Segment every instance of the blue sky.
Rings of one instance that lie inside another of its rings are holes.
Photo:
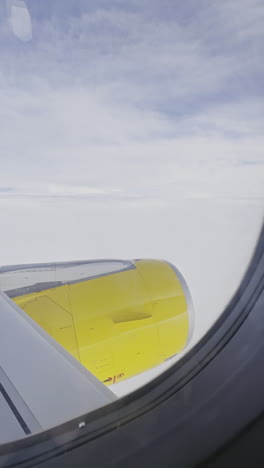
[[[23,195],[29,197],[86,197],[93,200],[112,199],[119,201],[151,199],[168,203],[176,198],[211,197],[264,199],[264,185],[263,128],[264,124],[263,73],[264,4],[258,0],[190,1],[148,0],[124,2],[118,1],[45,1],[31,0],[27,2],[32,24],[32,40],[19,40],[12,31],[17,23],[25,20],[21,1],[1,0],[2,16],[0,55],[0,124],[1,128],[0,147],[1,166],[0,185],[0,196]]]

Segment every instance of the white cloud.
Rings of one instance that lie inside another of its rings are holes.
[[[254,70],[260,72],[255,56],[249,53],[254,42],[257,51],[259,36],[249,40],[240,49],[241,33],[258,30],[262,9],[260,2],[243,1],[243,5],[235,0],[231,2],[204,2],[201,10],[196,9],[182,21],[183,14],[179,3],[171,19],[155,14],[161,7],[156,1],[153,16],[147,14],[143,4],[132,11],[99,7],[70,22],[70,27],[65,32],[55,20],[39,23],[35,31],[36,38],[28,48],[13,45],[0,51],[3,59],[0,118],[1,127],[0,152],[2,159],[2,177],[12,186],[41,187],[41,192],[51,184],[79,184],[88,191],[94,186],[100,191],[100,186],[121,189],[135,187],[138,179],[154,185],[165,178],[169,166],[171,178],[188,177],[186,165],[193,176],[198,164],[200,168],[199,180],[207,177],[207,168],[215,164],[220,172],[223,167],[250,160],[257,162],[256,177],[260,177],[263,118],[263,101],[256,96],[260,91],[256,84],[254,93],[240,82],[252,87]]]
[[[0,50],[2,69],[0,76],[0,124],[1,128],[0,145],[1,170],[0,187],[11,187],[12,191],[0,190],[0,197],[84,198],[90,200],[114,200],[119,203],[140,203],[145,200],[168,205],[178,199],[199,198],[264,200],[263,124],[264,120],[262,89],[263,63],[259,59],[263,37],[263,4],[258,0],[202,1],[199,8],[191,2],[151,2],[132,1],[129,7],[117,2],[107,6],[103,1],[86,4],[85,13],[67,19],[67,7],[71,8],[69,0],[56,18],[36,16],[37,0],[32,9],[33,38],[31,43],[21,44],[10,38],[4,29]],[[52,2],[47,2],[41,11],[52,7]]]

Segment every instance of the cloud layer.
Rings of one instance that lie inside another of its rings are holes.
[[[261,59],[264,35],[264,7],[260,0],[244,0],[187,2],[133,1],[126,7],[123,2],[81,2],[45,2],[45,7],[35,0],[27,2],[32,21],[33,40],[25,44],[13,37],[8,27],[2,29],[1,47],[0,96],[0,155],[1,161],[0,196],[87,197],[100,200],[109,197],[120,201],[150,199],[168,202],[176,198],[202,197],[264,198],[263,121],[263,63]]]
[[[0,229],[1,264],[23,263],[96,258],[165,258],[173,262],[185,276],[193,297],[197,318],[194,341],[198,340],[218,317],[236,289],[248,264],[260,229],[264,198],[264,129],[263,73],[264,5],[262,0],[134,0],[127,1],[115,0],[26,0],[32,23],[32,40],[20,41],[12,32],[7,16],[13,0],[0,0]],[[25,37],[26,28],[19,20],[17,24]]]

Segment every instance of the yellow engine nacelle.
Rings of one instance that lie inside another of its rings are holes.
[[[111,272],[111,262],[87,262],[45,265],[29,267],[30,283],[20,287],[18,276],[16,278],[16,288],[6,290],[7,294],[32,318],[97,377],[106,384],[112,384],[147,370],[163,362],[183,350],[192,335],[193,329],[193,312],[190,294],[184,280],[178,270],[166,261],[146,260],[138,260],[131,262],[112,261],[116,266]],[[52,275],[51,280],[47,281],[48,269]],[[35,270],[35,284],[33,279]]]

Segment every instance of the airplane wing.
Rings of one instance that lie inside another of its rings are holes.
[[[116,396],[76,360],[10,299],[0,291],[0,432],[0,444],[15,440],[50,428],[94,410],[116,400]]]

